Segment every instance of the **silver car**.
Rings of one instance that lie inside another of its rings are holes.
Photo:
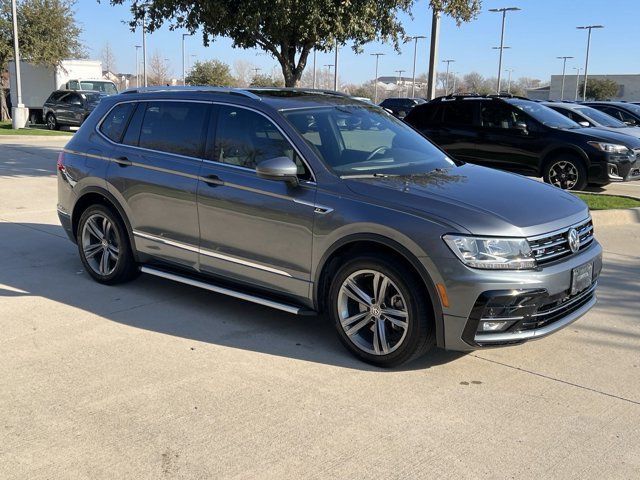
[[[602,251],[595,237],[587,205],[570,193],[520,176],[452,160],[425,137],[379,108],[333,92],[298,89],[243,90],[196,87],[134,90],[104,99],[64,149],[58,160],[59,218],[72,241],[76,242],[84,268],[96,281],[107,284],[123,283],[142,272],[300,315],[323,313],[331,320],[343,345],[362,360],[384,367],[399,365],[438,347],[457,351],[520,343],[549,335],[576,320],[594,305]]]
[[[619,120],[601,111],[589,106],[575,103],[567,103],[545,102],[544,105],[558,112],[574,121],[584,127],[595,127],[601,129],[629,135],[640,139],[640,127],[634,126],[630,126]]]

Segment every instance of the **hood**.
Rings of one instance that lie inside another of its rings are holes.
[[[389,177],[349,179],[344,180],[350,190],[382,205],[394,207],[436,220],[441,223],[460,227],[470,233],[479,235],[534,236],[569,226],[587,218],[589,213],[586,204],[573,195],[541,182],[521,176],[470,164],[420,175]]]
[[[640,139],[640,128],[631,126],[625,127],[615,127],[599,126],[595,128],[598,130],[604,130],[608,132],[612,132],[618,134],[629,135]]]
[[[611,130],[598,127],[583,127],[583,128],[564,131],[580,134],[589,137],[589,139],[621,144],[626,146],[632,149],[636,149],[640,148],[640,140],[637,133],[629,135],[621,131],[627,129],[619,129]]]

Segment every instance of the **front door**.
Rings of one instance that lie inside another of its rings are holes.
[[[198,204],[200,227],[200,267],[203,272],[221,275],[301,298],[307,297],[309,292],[314,205],[316,190],[308,167],[278,127],[262,113],[236,106],[219,105],[217,109],[217,119],[211,129],[211,146],[208,160],[204,161],[198,188]],[[260,161],[285,155],[298,163],[300,184],[296,186],[284,182],[258,178],[254,169]]]

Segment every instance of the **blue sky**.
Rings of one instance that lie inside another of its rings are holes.
[[[486,76],[495,76],[497,72],[497,51],[490,48],[499,44],[501,14],[487,12],[490,7],[519,6],[522,10],[508,15],[505,45],[512,47],[505,51],[504,68],[514,68],[514,77],[528,76],[548,80],[551,74],[561,73],[561,60],[556,60],[556,56],[569,55],[577,58],[568,61],[568,73],[572,72],[571,67],[583,66],[586,46],[586,31],[576,30],[577,25],[604,24],[606,29],[593,31],[589,69],[592,74],[640,73],[638,22],[640,15],[640,0],[483,0],[483,11],[476,20],[458,27],[451,19],[445,17],[442,21],[439,58],[456,59],[451,71],[465,73],[476,71]],[[135,45],[141,43],[140,33],[132,33],[122,21],[130,18],[128,6],[112,7],[107,1],[79,0],[76,6],[76,17],[84,31],[82,37],[92,58],[100,58],[100,51],[109,41],[115,53],[118,71],[135,73]],[[403,69],[410,75],[412,64],[413,47],[407,44],[400,55],[389,45],[373,43],[366,46],[363,54],[357,55],[348,47],[341,48],[341,83],[360,83],[374,76],[374,60],[368,53],[377,52],[387,53],[380,61],[379,75],[395,75],[394,70]],[[278,67],[275,59],[258,50],[232,49],[230,39],[219,38],[207,48],[202,45],[201,37],[197,35],[187,39],[187,55],[196,54],[198,60],[219,59],[232,65],[235,60],[245,60],[263,69],[263,73]],[[181,31],[170,31],[167,26],[147,36],[149,55],[156,50],[169,59],[174,77],[180,78],[182,65]],[[415,3],[412,18],[403,14],[400,19],[409,35],[430,35],[431,13],[426,0]],[[422,40],[419,44],[417,73],[426,72],[428,41]],[[317,65],[333,63],[333,54],[318,53]]]

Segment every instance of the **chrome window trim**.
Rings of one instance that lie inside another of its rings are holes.
[[[150,234],[134,229],[133,232],[134,236],[144,238],[148,240],[155,241],[171,246],[196,253],[249,267],[292,278],[294,277],[287,272],[243,259],[226,255],[192,245],[164,238],[156,235]]]
[[[207,100],[179,99],[132,99],[117,102],[104,114],[94,128],[95,132],[106,141],[115,146],[126,147],[149,152],[158,153],[201,162],[213,163],[217,165],[226,165],[242,169],[255,174],[255,169],[227,164],[202,157],[194,157],[168,152],[150,149],[142,147],[115,142],[101,132],[100,127],[112,110],[118,106],[125,103],[174,102],[200,103],[212,105],[221,105],[245,109],[259,114],[268,120],[276,127],[283,137],[293,148],[310,172],[312,180],[302,180],[302,182],[316,185],[316,177],[314,172],[309,163],[292,140],[274,120],[264,113],[256,109],[246,106],[226,102]]]

